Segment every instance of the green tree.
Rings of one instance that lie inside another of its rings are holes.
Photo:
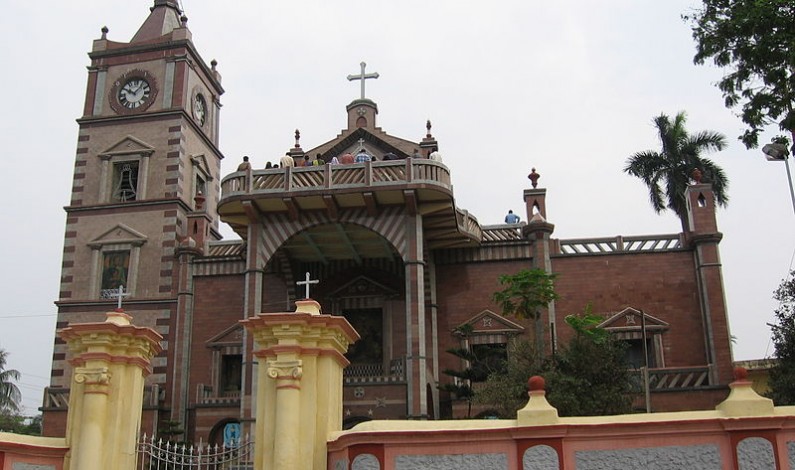
[[[795,405],[795,271],[792,271],[787,279],[783,280],[774,293],[773,298],[779,302],[779,306],[774,312],[776,320],[771,326],[773,343],[777,360],[776,364],[770,371],[769,385],[771,390],[769,395],[774,401],[776,405]]]
[[[662,114],[653,119],[661,145],[661,150],[648,150],[635,153],[627,161],[624,172],[641,179],[648,189],[650,201],[655,211],[659,214],[667,208],[673,210],[680,219],[684,230],[688,229],[685,192],[693,172],[696,168],[702,173],[703,181],[711,182],[717,203],[722,206],[726,206],[728,202],[728,179],[721,168],[710,160],[700,156],[704,152],[723,149],[726,145],[726,138],[722,134],[711,131],[703,131],[691,136],[685,128],[686,116],[685,112],[679,112],[672,121],[669,116]]]
[[[540,269],[526,269],[512,275],[499,275],[498,282],[503,288],[492,295],[492,299],[501,309],[503,315],[510,315],[523,319],[535,319],[535,327],[536,351],[544,352],[544,332],[540,309],[547,307],[549,303],[558,298],[554,290],[554,283],[555,275]]]
[[[508,344],[508,356],[503,370],[497,373],[490,374],[488,378],[478,389],[474,400],[476,404],[486,405],[490,408],[496,410],[501,418],[516,418],[516,412],[526,404],[528,400],[527,380],[534,375],[543,375],[547,372],[537,357],[533,344],[527,341],[514,338]]]
[[[616,339],[605,330],[598,326],[603,319],[591,313],[589,305],[582,314],[566,316],[566,323],[575,330],[574,337],[552,358],[545,376],[547,384],[547,398],[561,416],[596,416],[629,413],[632,408],[632,399],[637,391],[625,355],[626,343]]]
[[[597,326],[603,321],[602,317],[592,314],[588,305],[583,313],[566,317],[566,324],[574,330],[574,335],[554,356],[547,358],[539,363],[535,356],[535,351],[529,343],[516,342],[511,347],[504,372],[492,374],[478,391],[474,402],[494,407],[505,418],[516,417],[516,411],[527,403],[527,380],[534,375],[543,375],[547,385],[547,398],[552,406],[556,407],[560,416],[591,416],[630,413],[632,401],[638,391],[626,359],[626,343],[616,339],[606,330]]]
[[[41,436],[42,420],[42,415],[38,415],[31,417],[27,417],[15,412],[2,412],[0,415],[0,431],[9,432],[17,434]]]
[[[0,349],[0,413],[5,412],[16,413],[19,409],[19,405],[22,399],[20,390],[14,382],[20,380],[21,376],[19,371],[12,369],[6,369],[7,359],[8,354],[4,349]]]
[[[758,146],[758,134],[767,125],[777,123],[782,131],[795,132],[795,115],[792,105],[795,94],[795,53],[795,29],[793,23],[795,16],[795,3],[789,0],[703,0],[703,7],[690,14],[683,15],[684,20],[690,23],[697,50],[693,60],[697,64],[703,64],[709,60],[716,65],[731,69],[717,84],[723,95],[726,107],[733,108],[741,104],[741,117],[747,128],[739,138],[748,149]]]
[[[467,401],[467,418],[471,417],[472,405],[476,394],[473,384],[485,382],[491,374],[503,370],[505,363],[505,349],[493,345],[485,344],[483,345],[472,345],[467,348],[451,348],[446,351],[458,358],[466,365],[461,369],[445,369],[442,373],[456,379],[453,383],[446,383],[439,386],[440,390],[450,392],[455,399]],[[468,338],[472,332],[472,327],[468,324],[455,330],[461,338]]]

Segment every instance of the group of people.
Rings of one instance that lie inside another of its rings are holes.
[[[350,153],[346,153],[338,157],[336,156],[327,161],[323,159],[320,153],[316,154],[315,158],[311,159],[309,155],[305,155],[301,157],[294,157],[287,151],[278,163],[267,162],[264,169],[294,167],[302,167],[321,166],[327,164],[347,164],[360,163],[378,160],[363,147],[355,154]],[[238,167],[237,171],[245,171],[252,168],[248,156],[244,156],[243,161]],[[430,160],[442,162],[441,154],[438,152],[438,148],[434,147],[428,157]],[[382,160],[387,161],[397,160],[405,158],[394,153],[390,152],[383,155]],[[423,158],[418,149],[415,149],[411,157],[417,159]]]

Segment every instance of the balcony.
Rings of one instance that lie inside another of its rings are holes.
[[[386,207],[404,206],[409,213],[422,214],[426,238],[432,248],[463,246],[482,242],[483,232],[477,219],[464,210],[456,208],[449,170],[444,164],[430,160],[409,158],[404,160],[370,162],[355,164],[251,170],[229,174],[221,181],[221,197],[218,207],[220,218],[228,224],[243,238],[248,237],[247,229],[252,213],[283,216],[293,221],[298,220],[307,212],[326,212],[331,220],[336,220],[343,211],[365,209],[367,216],[374,217]]]
[[[239,390],[215,392],[214,387],[203,384],[197,384],[196,403],[200,405],[221,406],[239,405],[241,392]]]
[[[367,364],[352,364],[345,368],[343,375],[345,385],[378,384],[386,384],[405,383],[405,370],[403,358],[390,360],[388,373],[385,373],[383,364],[379,363]]]

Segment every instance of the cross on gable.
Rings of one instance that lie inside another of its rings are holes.
[[[361,80],[361,99],[365,99],[365,79],[375,79],[379,78],[379,74],[377,72],[369,74],[365,74],[366,62],[361,62],[360,64],[361,70],[359,75],[348,75],[347,77],[348,81]]]
[[[122,309],[122,302],[123,298],[131,295],[129,292],[125,293],[124,290],[124,286],[120,285],[118,289],[113,291],[113,292],[108,294],[109,297],[118,299],[117,304],[117,309],[120,310]]]
[[[311,280],[310,277],[310,273],[306,271],[305,276],[305,280],[303,281],[297,281],[296,284],[300,286],[305,286],[305,299],[309,299],[310,297],[309,291],[310,289],[310,285],[319,283],[319,280]]]

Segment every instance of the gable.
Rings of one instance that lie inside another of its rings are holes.
[[[649,332],[660,332],[668,329],[670,325],[666,322],[660,319],[632,307],[627,307],[620,311],[611,315],[604,321],[597,326],[612,332],[631,331],[640,331],[645,323],[645,329]]]
[[[143,234],[122,223],[120,223],[103,233],[89,242],[88,246],[92,248],[99,248],[104,245],[113,244],[128,244],[136,246],[142,245],[147,241],[147,237]]]
[[[364,297],[380,296],[389,297],[394,297],[399,296],[399,292],[375,281],[366,276],[362,275],[355,278],[334,291],[330,295],[330,297],[341,298]]]
[[[243,327],[240,323],[235,323],[209,339],[204,343],[208,348],[215,349],[238,346],[242,346],[243,338]]]
[[[471,329],[471,334],[483,335],[484,334],[518,334],[524,331],[524,327],[490,310],[483,310],[458,326],[455,331],[462,330]]]
[[[372,154],[376,156],[379,160],[382,155],[390,152],[402,158],[410,157],[414,148],[419,148],[418,144],[408,141],[390,136],[383,132],[378,135],[364,128],[358,128],[345,136],[341,135],[337,138],[307,152],[307,154],[312,155],[316,153],[321,153],[329,158],[342,155],[349,152],[355,154],[358,150],[360,145],[359,140],[363,141],[363,146]]]
[[[154,147],[132,136],[128,135],[104,151],[99,153],[100,156],[109,157],[118,155],[139,154],[144,154],[151,155],[155,151]]]
[[[205,178],[208,182],[213,180],[212,173],[208,164],[206,156],[204,154],[200,154],[191,157],[192,163],[204,174]]]

